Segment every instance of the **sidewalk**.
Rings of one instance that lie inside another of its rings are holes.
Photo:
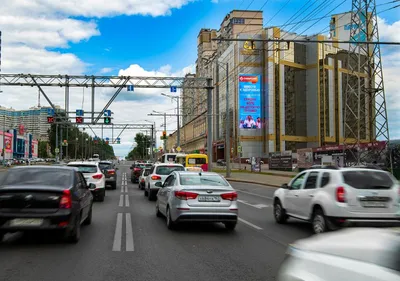
[[[229,180],[227,181],[236,182],[251,183],[263,185],[273,187],[280,187],[282,184],[287,183],[291,180],[294,175],[284,174],[264,173],[258,173],[236,172],[232,172],[230,177],[225,179]],[[221,172],[218,173],[222,175],[223,176],[225,176],[225,173]]]

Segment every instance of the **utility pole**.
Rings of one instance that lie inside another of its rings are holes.
[[[209,164],[209,171],[213,170],[212,169],[213,154],[212,149],[212,139],[213,141],[212,132],[212,79],[210,78],[208,79],[207,80],[207,152]]]
[[[82,154],[81,152],[82,161],[84,158],[84,134],[85,128],[83,128],[82,139],[82,150],[81,148]]]
[[[230,161],[231,157],[230,142],[230,126],[229,97],[229,73],[228,68],[229,64],[227,62],[226,64],[226,69],[225,67],[226,73],[226,123],[225,121],[226,126],[225,145],[226,165],[226,176],[228,179],[231,175],[231,165]]]
[[[166,113],[164,113],[164,129],[165,133],[167,129],[166,122]],[[166,150],[166,139],[164,139],[163,142],[164,149],[164,153],[168,152]]]
[[[59,145],[58,134],[58,124],[56,124],[56,143],[55,148],[56,146],[56,151],[59,149]],[[59,153],[56,152],[56,153],[55,154],[56,158],[57,163],[59,159]]]
[[[63,138],[63,125],[61,125],[60,128],[60,133],[61,145],[60,154],[59,158],[61,162],[63,158],[63,143],[64,145]]]
[[[7,165],[6,164],[5,157],[5,151],[6,153],[5,148],[6,144],[5,135],[6,119],[6,115],[4,113],[3,118],[4,116],[3,131],[3,166]]]
[[[177,101],[177,113],[178,111],[177,120],[177,147],[180,147],[180,112],[179,101],[180,97],[176,97]]]
[[[151,157],[154,162],[154,127],[152,123],[151,128],[151,147],[150,145],[151,149]]]

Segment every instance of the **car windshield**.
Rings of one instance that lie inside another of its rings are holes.
[[[197,186],[201,185],[214,186],[229,186],[228,184],[221,176],[217,175],[208,175],[192,174],[189,174],[185,175],[180,175],[180,184],[183,185],[193,185]]]
[[[206,159],[204,158],[189,158],[188,161],[189,164],[194,165],[206,164]]]
[[[158,166],[156,170],[156,174],[159,175],[169,175],[171,172],[176,171],[184,171],[184,167],[182,166],[177,166],[171,165],[173,166]]]
[[[99,163],[99,167],[101,170],[110,169],[111,169],[111,163]]]
[[[380,171],[366,170],[360,170],[358,171],[343,171],[343,177],[344,183],[345,183],[357,189],[390,189],[394,183],[388,173]]]
[[[97,166],[93,165],[67,165],[69,166],[78,168],[79,171],[83,173],[96,173],[97,171]]]
[[[145,169],[143,173],[144,176],[148,176],[150,173],[150,169]]]
[[[70,187],[72,179],[71,175],[71,171],[64,169],[48,168],[44,169],[36,168],[27,168],[25,169],[13,169],[9,170],[4,179],[2,183],[3,187],[5,185],[9,186],[12,185],[22,185],[26,186],[35,185],[39,185],[56,187],[65,188]]]

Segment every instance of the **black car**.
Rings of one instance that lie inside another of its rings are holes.
[[[117,187],[117,175],[116,171],[119,169],[115,167],[115,165],[110,161],[100,161],[99,163],[99,167],[103,174],[105,175],[106,185],[111,186],[111,189],[114,189],[114,191]]]
[[[91,224],[93,197],[90,191],[92,184],[88,186],[84,177],[76,168],[57,166],[24,166],[9,169],[2,181],[0,185],[0,243],[7,232],[47,230],[48,231],[57,231],[61,232],[67,241],[77,243],[80,238],[80,229],[82,223],[87,225]]]

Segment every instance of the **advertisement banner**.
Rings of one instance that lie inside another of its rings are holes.
[[[5,149],[6,153],[11,153],[13,152],[12,147],[12,134],[8,133],[6,133],[5,136]]]
[[[239,74],[239,128],[242,129],[262,129],[261,110],[261,75],[247,74]]]
[[[32,157],[37,158],[38,154],[38,142],[37,140],[33,140],[32,143]]]

